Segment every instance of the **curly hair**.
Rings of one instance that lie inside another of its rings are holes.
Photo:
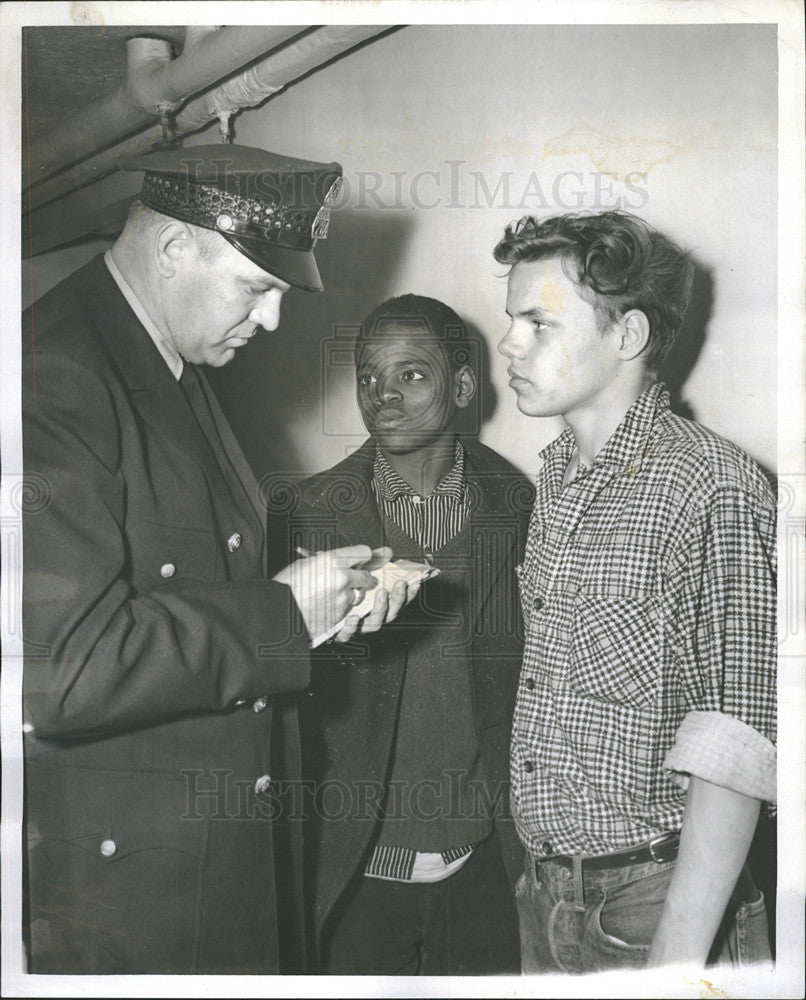
[[[601,327],[605,327],[631,309],[642,310],[649,322],[650,332],[644,360],[647,370],[655,371],[666,357],[681,326],[691,293],[694,269],[690,255],[638,217],[622,211],[607,211],[596,214],[562,214],[539,221],[528,215],[506,229],[504,236],[494,248],[493,255],[499,263],[511,265],[559,255],[570,279],[577,285],[580,296],[594,307]]]
[[[375,307],[363,321],[355,342],[354,355],[357,368],[365,344],[369,341],[375,341],[391,333],[396,325],[403,324],[421,329],[423,333],[430,335],[440,347],[452,371],[457,371],[470,361],[469,340],[465,324],[453,309],[436,299],[411,293],[387,299]]]

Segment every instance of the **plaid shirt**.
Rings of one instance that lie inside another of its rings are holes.
[[[592,466],[563,488],[563,475],[576,445],[570,428],[544,450],[524,563],[518,568],[527,635],[514,723],[511,765],[514,808],[520,836],[533,855],[608,853],[630,847],[682,825],[685,786],[690,773],[760,798],[774,798],[776,667],[775,502],[768,484],[752,461],[733,445],[704,428],[671,413],[665,386],[655,383],[638,398]]]

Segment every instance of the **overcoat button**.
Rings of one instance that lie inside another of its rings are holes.
[[[160,572],[162,578],[166,579],[170,579],[175,575],[176,569],[175,565],[172,563],[166,563],[161,567]]]
[[[533,691],[537,685],[533,677],[528,677],[525,681],[525,686],[528,690]]]
[[[227,541],[227,545],[230,552],[235,552],[240,546],[242,541],[242,537],[240,533],[234,532]]]
[[[550,856],[553,852],[553,844],[548,840],[544,840],[540,846],[541,850],[545,856]]]
[[[533,606],[536,611],[540,611],[542,608],[544,603],[542,598],[536,596],[533,601]]]
[[[523,770],[528,773],[532,773],[535,768],[534,763],[530,760],[526,760],[523,764]]]
[[[271,777],[268,775],[263,775],[256,780],[254,787],[255,794],[260,795],[266,792],[269,788],[271,784]]]
[[[114,856],[117,850],[117,845],[112,839],[103,840],[100,846],[100,852],[103,856],[108,858]]]
[[[268,699],[265,697],[260,697],[254,701],[252,708],[255,713],[261,712],[265,710],[268,704]]]

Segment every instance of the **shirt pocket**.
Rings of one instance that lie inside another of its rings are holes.
[[[638,707],[650,705],[658,697],[663,655],[663,632],[658,600],[654,595],[603,595],[580,591],[575,598],[569,666],[569,685],[586,697],[623,705]]]

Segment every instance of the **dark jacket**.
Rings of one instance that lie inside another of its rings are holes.
[[[305,689],[309,676],[308,641],[287,587],[266,580],[264,521],[255,481],[222,413],[213,402],[214,421],[237,474],[238,488],[230,490],[179,386],[98,256],[35,303],[23,317],[23,436],[27,500],[24,516],[24,695],[26,762],[32,972],[274,972],[279,968],[269,782],[270,764],[271,695]]]
[[[310,690],[303,698],[305,777],[330,796],[330,803],[314,796],[309,807],[313,819],[306,832],[306,874],[313,899],[313,936],[317,942],[332,908],[362,864],[378,822],[371,802],[355,801],[351,810],[337,810],[340,782],[359,800],[362,787],[371,800],[388,775],[405,670],[404,631],[408,624],[405,610],[397,621],[366,641],[326,650],[315,657]],[[508,810],[510,732],[522,654],[522,628],[514,567],[521,559],[534,495],[530,482],[497,453],[476,442],[465,443],[467,483],[472,503],[468,526],[472,554],[471,597],[467,624],[478,736],[490,800],[495,802],[496,823],[506,866],[513,883],[522,869],[522,852]],[[365,543],[373,547],[383,544],[383,529],[371,487],[375,445],[371,440],[334,468],[303,481],[296,491],[275,490],[285,500],[275,517],[287,519],[287,539],[310,549]],[[270,533],[277,540],[283,531],[278,524]],[[287,550],[274,556],[279,565],[288,554]]]

